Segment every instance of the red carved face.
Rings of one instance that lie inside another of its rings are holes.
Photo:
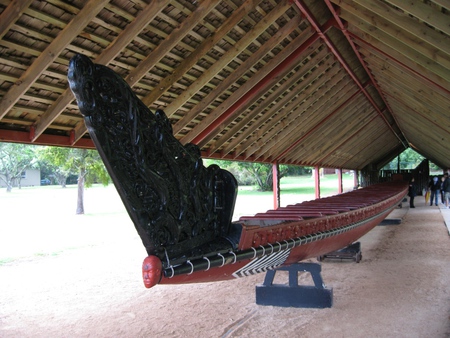
[[[162,275],[162,265],[161,261],[158,257],[154,256],[149,256],[144,259],[142,268],[143,280],[146,288],[150,288],[159,283]]]

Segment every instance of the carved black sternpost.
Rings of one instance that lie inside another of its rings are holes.
[[[202,162],[199,148],[193,144],[182,145],[173,135],[171,124],[162,110],[157,110],[154,114],[142,103],[123,79],[107,67],[92,63],[88,57],[81,55],[75,55],[70,62],[68,75],[70,87],[74,94],[90,135],[94,142],[137,230],[149,255],[155,255],[161,258],[174,258],[193,254],[202,247],[214,245],[218,247],[231,245],[224,238],[229,234],[237,190],[237,183],[232,174],[214,165],[206,168]]]

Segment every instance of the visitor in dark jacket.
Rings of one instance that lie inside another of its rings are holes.
[[[412,177],[409,183],[409,186],[408,195],[410,198],[410,208],[415,208],[414,203],[414,198],[417,194],[417,189],[415,183],[415,179],[413,178]]]
[[[436,207],[438,204],[438,200],[440,193],[441,182],[440,181],[436,175],[430,182],[428,186],[429,190],[431,194],[430,201],[430,206],[434,205],[433,204],[433,199],[435,202]]]

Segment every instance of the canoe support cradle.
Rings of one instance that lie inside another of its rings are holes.
[[[287,266],[283,266],[276,269],[267,271],[263,285],[256,286],[256,303],[259,305],[268,305],[282,307],[313,308],[328,308],[332,307],[333,299],[333,293],[332,289],[326,288],[321,275],[321,265],[317,263],[297,263]],[[298,278],[300,272],[309,272],[314,282],[314,286],[310,285],[299,285]],[[274,284],[275,274],[280,271],[288,271],[289,284]]]

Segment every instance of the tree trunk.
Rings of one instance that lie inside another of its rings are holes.
[[[77,208],[76,213],[77,215],[84,214],[84,187],[85,173],[85,169],[81,167],[78,179],[78,189]]]
[[[6,191],[10,193],[12,190],[12,180],[9,174],[10,173],[6,173],[5,175]]]

